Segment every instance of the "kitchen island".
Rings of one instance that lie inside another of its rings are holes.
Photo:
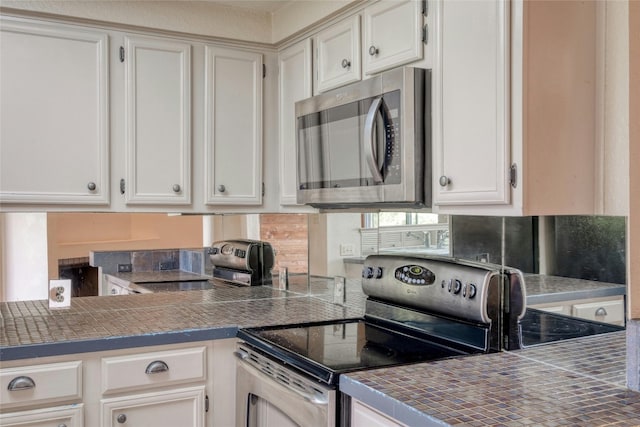
[[[406,425],[538,425],[542,426],[571,425],[610,425],[629,426],[640,425],[640,394],[624,388],[625,333],[618,332],[572,340],[516,351],[464,357],[433,362],[352,373],[341,377],[340,386],[354,398]],[[215,287],[211,290],[102,297],[74,298],[70,310],[49,310],[46,301],[1,303],[0,360],[15,367],[21,360],[53,356],[187,343],[197,343],[234,337],[239,327],[289,324],[360,317],[363,313],[362,295],[358,281],[347,283],[347,306],[334,305],[328,295],[328,285],[317,282],[310,289],[293,285],[290,291],[267,287]]]

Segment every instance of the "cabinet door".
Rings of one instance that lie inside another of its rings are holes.
[[[508,204],[510,200],[509,169],[510,155],[509,104],[510,86],[509,63],[509,2],[493,0],[460,1],[440,2],[438,10],[440,29],[436,51],[436,65],[434,72],[433,116],[434,120],[434,205],[493,205]]]
[[[402,427],[406,425],[400,423],[360,402],[358,400],[352,399],[351,416],[351,423],[352,427]]]
[[[319,33],[315,36],[316,54],[316,92],[320,93],[361,79],[360,26],[360,16],[356,15],[330,27]]]
[[[0,424],[4,427],[62,427],[84,427],[83,410],[83,404],[78,405],[48,408],[10,413],[0,413]]]
[[[365,74],[371,74],[421,59],[423,54],[422,30],[423,16],[422,9],[424,4],[422,1],[406,0],[407,1],[380,2],[364,9],[363,58],[363,65]]]
[[[205,162],[205,204],[260,205],[262,201],[262,54],[218,47],[206,46],[206,53]]]
[[[139,427],[173,427],[177,426],[184,427],[205,427],[205,409],[204,405],[205,395],[205,386],[200,386],[171,391],[167,391],[136,395],[129,395],[117,398],[105,399],[101,401],[101,427],[118,427],[122,425],[129,425]]]
[[[191,131],[191,96],[190,45],[171,41],[129,36],[125,38],[126,66],[126,154],[127,158],[126,199],[127,204],[189,204],[191,200]]]
[[[0,60],[0,166],[0,203],[35,203],[105,205],[109,203],[108,146],[108,38],[105,33],[61,25],[51,25],[32,22],[17,22],[2,18],[0,32],[1,39]]]
[[[296,133],[295,102],[312,96],[311,68],[312,64],[312,47],[311,38],[279,52],[279,94],[280,170],[280,204],[285,205],[296,205],[297,178]]]

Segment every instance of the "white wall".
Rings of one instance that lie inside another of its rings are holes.
[[[0,238],[3,243],[1,284],[5,301],[15,301],[41,299],[47,299],[48,291],[47,233],[47,213],[5,213],[0,224]]]
[[[331,277],[337,275],[346,276],[345,266],[343,261],[344,257],[340,255],[340,244],[350,244],[354,246],[355,251],[354,255],[348,255],[351,257],[360,255],[360,239],[361,213],[333,213],[327,215],[326,237],[327,241],[326,247],[327,255],[327,276]]]

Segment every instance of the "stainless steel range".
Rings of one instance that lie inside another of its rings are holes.
[[[363,290],[368,295],[364,318],[335,322],[327,322],[280,327],[241,329],[238,336],[243,342],[238,345],[237,398],[237,426],[327,426],[346,425],[345,405],[337,387],[340,374],[352,371],[399,364],[413,363],[521,347],[520,322],[525,312],[525,289],[521,273],[514,269],[501,269],[492,265],[470,263],[446,258],[373,255],[366,259],[363,271]]]
[[[271,285],[271,273],[275,260],[275,253],[272,246],[268,243],[263,241],[244,239],[237,239],[215,242],[209,249],[210,259],[213,265],[213,277],[234,285],[248,286]]]

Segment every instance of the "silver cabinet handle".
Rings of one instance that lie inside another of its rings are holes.
[[[124,414],[119,414],[116,419],[118,423],[122,424],[126,423],[127,419],[127,416]]]
[[[374,56],[378,55],[379,51],[379,49],[373,45],[371,45],[368,51],[370,56]]]
[[[181,186],[178,184],[174,184],[172,188],[172,189],[175,193],[179,193],[181,190]]]
[[[599,307],[595,312],[595,316],[607,316],[608,314],[605,308],[603,307]]]
[[[374,136],[374,126],[377,114],[383,103],[382,97],[377,97],[372,103],[366,117],[363,135],[363,146],[366,159],[373,178],[374,183],[378,184],[383,182],[383,177],[378,167],[376,143]]]
[[[95,191],[97,187],[95,183],[93,182],[89,182],[87,185],[88,190],[91,191]]]
[[[343,69],[344,68],[349,68],[351,66],[351,62],[349,60],[345,59],[343,59],[341,63]]]
[[[449,178],[447,176],[443,175],[439,178],[439,182],[440,186],[445,187],[451,182]]]
[[[169,369],[168,365],[163,361],[159,360],[151,362],[146,368],[145,371],[146,374],[154,374],[158,373],[167,372]]]
[[[219,192],[223,193],[227,190],[226,189],[225,185],[220,184],[217,188]]]
[[[17,391],[31,389],[35,388],[36,385],[33,379],[27,376],[18,376],[12,380],[8,385],[8,391]]]

